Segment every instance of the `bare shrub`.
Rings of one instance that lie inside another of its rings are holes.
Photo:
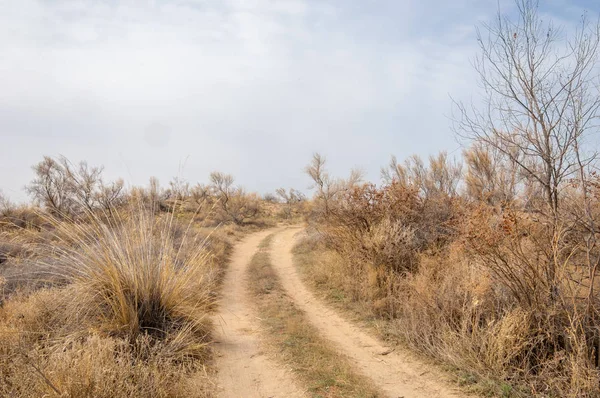
[[[193,200],[196,204],[200,205],[204,203],[210,199],[211,195],[211,190],[209,186],[201,184],[197,184],[190,189],[190,194]]]
[[[460,182],[462,166],[456,161],[451,160],[444,151],[435,156],[430,156],[427,166],[419,156],[414,155],[407,159],[403,165],[398,163],[396,158],[392,156],[390,164],[386,168],[382,168],[381,174],[384,181],[388,183],[392,183],[410,190],[415,190],[421,201],[421,211],[423,215],[420,220],[420,224],[417,230],[420,239],[427,242],[428,247],[443,247],[453,234],[455,228],[453,224],[461,201],[458,195],[458,186]]]
[[[173,210],[167,203],[169,198],[170,192],[161,187],[160,182],[157,177],[153,176],[149,178],[147,187],[133,186],[128,193],[128,201],[134,210],[141,207],[156,213],[163,211],[165,212],[169,212]]]
[[[4,195],[2,191],[0,191],[0,216],[5,217],[9,216],[14,210],[15,208],[14,204],[10,201],[8,197]]]
[[[285,206],[284,207],[283,214],[284,218],[289,219],[293,217],[295,212],[298,212],[298,206],[306,200],[306,199],[303,193],[292,188],[288,190],[284,188],[277,188],[276,193],[283,202]]]
[[[180,177],[174,177],[169,183],[170,194],[175,200],[179,201],[183,201],[190,196],[190,187],[189,183]]]
[[[68,174],[62,164],[50,157],[45,156],[44,159],[33,167],[36,177],[26,188],[27,192],[33,197],[34,201],[38,202],[44,206],[48,211],[55,215],[63,215],[71,213],[73,205],[73,199],[70,194],[71,190],[71,185]]]
[[[234,185],[234,179],[232,175],[226,174],[219,172],[214,172],[210,174],[212,194],[219,205],[221,212],[221,219],[224,221],[232,221],[239,226],[249,219],[255,218],[260,212],[260,198],[255,194],[247,194],[243,188]]]
[[[378,189],[370,183],[347,191],[339,200],[329,217],[323,221],[322,229],[329,246],[343,255],[347,262],[345,273],[350,276],[346,287],[356,301],[371,301],[379,312],[394,317],[395,310],[390,300],[395,294],[396,279],[401,278],[417,270],[419,262],[419,253],[438,243],[430,240],[433,235],[424,228],[423,220],[427,217],[425,203],[418,193],[418,189],[404,186],[396,182]]]
[[[144,200],[153,211],[167,210],[165,202],[168,198],[168,194],[162,187],[161,189],[160,183],[157,177],[152,176],[149,180],[148,185],[142,196]]]
[[[313,210],[315,210],[318,216],[328,217],[331,213],[331,209],[338,197],[348,190],[358,185],[362,180],[363,174],[360,170],[356,169],[351,170],[350,176],[346,180],[332,177],[325,168],[326,158],[318,153],[314,153],[310,163],[305,167],[305,173],[312,179],[314,184],[311,188],[315,189],[314,206]]]
[[[97,198],[97,202],[102,209],[112,214],[113,211],[124,203],[125,199],[124,181],[121,178],[115,181],[108,184],[102,184],[96,194]]]
[[[270,193],[266,193],[262,196],[262,200],[268,203],[278,203],[278,199],[276,195],[277,194]]]
[[[123,188],[124,184],[122,180],[118,180],[112,183],[105,184],[102,179],[103,167],[89,166],[85,160],[74,166],[66,157],[55,159],[45,156],[43,160],[33,167],[36,177],[26,188],[27,192],[31,195],[35,203],[40,204],[49,212],[56,217],[73,217],[83,215],[100,209],[111,212],[118,206],[123,203]]]

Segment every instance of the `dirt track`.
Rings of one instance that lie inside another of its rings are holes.
[[[276,229],[254,234],[238,245],[233,256],[229,271],[224,282],[223,300],[221,306],[222,329],[218,331],[218,364],[223,397],[300,397],[304,395],[289,372],[274,364],[261,354],[258,347],[257,324],[253,318],[251,305],[246,293],[244,271],[262,239],[275,231],[271,255],[273,265],[287,293],[306,314],[307,318],[336,349],[349,358],[359,372],[372,379],[388,396],[410,398],[425,397],[456,398],[464,396],[443,381],[443,376],[430,366],[415,359],[410,354],[397,350],[392,352],[381,342],[343,318],[313,295],[302,282],[294,266],[291,251],[295,243],[295,235],[302,229],[298,227]]]
[[[219,370],[219,397],[228,398],[255,397],[272,397],[276,398],[295,397],[305,397],[302,389],[297,386],[290,372],[278,364],[271,362],[260,350],[258,331],[258,321],[247,296],[245,271],[252,257],[256,252],[261,241],[268,235],[277,230],[270,230],[251,235],[238,244],[234,251],[227,273],[224,280],[222,298],[220,302],[220,311],[215,320],[216,360],[216,364]]]

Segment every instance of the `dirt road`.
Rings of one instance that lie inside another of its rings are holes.
[[[258,321],[247,295],[245,271],[252,257],[256,252],[261,241],[268,235],[278,230],[269,230],[251,235],[237,245],[232,256],[228,270],[224,279],[222,297],[220,302],[219,313],[215,318],[216,364],[219,371],[219,397],[228,398],[255,397],[271,397],[275,398],[304,397],[302,389],[297,386],[291,373],[279,364],[273,363],[260,351]]]
[[[391,398],[456,398],[464,396],[445,383],[442,375],[430,366],[420,362],[407,353],[396,350],[392,352],[381,342],[341,316],[317,298],[305,287],[294,266],[291,251],[295,243],[295,235],[302,229],[290,227],[273,229],[254,234],[239,243],[234,252],[223,286],[223,295],[217,320],[216,346],[220,393],[220,397],[304,397],[305,393],[285,366],[273,363],[260,351],[257,321],[246,286],[245,270],[261,241],[271,233],[275,233],[271,254],[272,263],[287,293],[306,314],[309,321],[316,326],[324,338],[330,341],[333,347],[349,358],[359,372],[368,377]]]

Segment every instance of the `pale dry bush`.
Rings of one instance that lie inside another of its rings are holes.
[[[219,222],[232,222],[237,225],[241,225],[257,218],[261,210],[261,198],[256,194],[252,193],[248,193],[241,187],[234,185],[235,178],[232,175],[219,172],[212,172],[210,175],[210,194],[217,207],[215,218]]]
[[[310,208],[311,212],[309,214],[311,218],[315,220],[326,219],[330,217],[333,209],[342,196],[346,194],[354,188],[359,186],[363,179],[364,174],[362,170],[358,169],[352,169],[347,179],[341,178],[333,177],[326,168],[326,158],[322,155],[318,153],[314,153],[310,163],[304,169],[305,173],[310,177],[313,182],[311,189],[315,190],[312,206]]]
[[[441,195],[452,197],[458,196],[458,187],[462,173],[462,165],[449,158],[447,153],[443,151],[434,156],[430,156],[428,165],[417,155],[410,156],[403,164],[399,164],[396,157],[392,156],[389,165],[381,169],[381,175],[384,182],[388,184],[394,182],[406,187],[412,187],[416,188],[421,196],[426,199]]]
[[[16,205],[5,209],[4,211],[0,213],[0,231],[13,231],[23,229],[41,230],[46,227],[48,223],[44,219],[41,215],[40,210],[28,205]]]
[[[499,287],[497,281],[480,267],[468,264],[460,254],[460,258],[439,259],[422,262],[418,273],[400,282],[397,299],[398,316],[387,329],[392,336],[429,355],[476,375],[481,379],[492,379],[501,384],[507,382],[514,386],[509,389],[518,396],[516,389],[520,387],[525,395],[580,397],[593,397],[598,395],[598,378],[600,374],[590,356],[590,351],[576,325],[568,324],[568,316],[542,308],[524,308],[513,303]]]
[[[491,147],[487,147],[481,143],[476,142],[469,149],[464,152],[464,158],[467,165],[467,171],[465,177],[465,181],[466,195],[476,201],[485,202],[491,205],[499,205],[503,203],[510,203],[514,201],[517,195],[517,189],[520,179],[518,166],[515,162],[503,157],[501,152]]]
[[[45,155],[43,160],[32,167],[36,177],[25,188],[36,204],[43,206],[46,211],[57,217],[71,218],[76,217],[99,210],[111,212],[125,201],[124,181],[120,179],[113,182],[105,183],[102,176],[103,166],[89,166],[84,160],[76,165],[63,156],[56,159]]]
[[[292,188],[288,190],[284,188],[279,188],[276,190],[276,194],[283,203],[283,207],[279,213],[280,217],[284,219],[289,220],[302,214],[303,212],[304,203],[306,199],[305,195],[301,192]],[[273,203],[279,203],[278,198],[274,196],[273,199]]]
[[[426,200],[419,196],[418,188],[395,182],[380,188],[370,184],[355,187],[347,191],[331,208],[330,215],[318,226],[322,231],[328,245],[339,253],[346,259],[346,274],[350,275],[346,287],[354,300],[371,302],[375,311],[380,315],[393,318],[395,314],[394,299],[398,286],[397,281],[403,277],[416,271],[419,264],[419,253],[439,249],[447,241],[450,229],[456,217],[454,210],[446,196],[433,196]]]
[[[261,214],[261,199],[256,193],[247,193],[243,190],[240,190],[234,193],[229,199],[226,207],[221,207],[221,211],[217,213],[217,220],[224,222],[231,221],[238,225],[240,225],[254,221]]]
[[[126,207],[130,207],[129,211],[135,211],[135,209],[142,207],[146,210],[158,213],[159,212],[172,212],[175,208],[168,203],[169,196],[169,192],[161,187],[159,180],[155,177],[150,177],[147,187],[135,186],[130,188],[126,199]]]

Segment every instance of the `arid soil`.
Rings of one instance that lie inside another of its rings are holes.
[[[252,397],[305,397],[304,392],[295,382],[290,371],[278,364],[271,362],[260,349],[258,323],[247,293],[245,271],[252,257],[256,252],[261,241],[276,230],[269,230],[251,235],[238,244],[232,256],[224,281],[219,313],[215,319],[216,361],[219,370],[218,387],[220,397],[229,398]]]
[[[355,365],[357,371],[368,377],[390,397],[418,398],[423,397],[457,398],[464,395],[444,381],[444,376],[436,369],[398,348],[392,349],[353,323],[345,319],[312,294],[303,283],[293,263],[292,250],[298,233],[303,230],[299,227],[273,229],[251,235],[238,245],[233,255],[229,269],[224,281],[223,296],[217,321],[217,364],[219,371],[220,392],[222,397],[301,397],[306,395],[287,367],[272,362],[260,351],[257,320],[247,293],[244,272],[262,239],[274,232],[271,255],[272,263],[284,288],[300,309],[306,313],[307,318],[340,353],[348,357]]]

